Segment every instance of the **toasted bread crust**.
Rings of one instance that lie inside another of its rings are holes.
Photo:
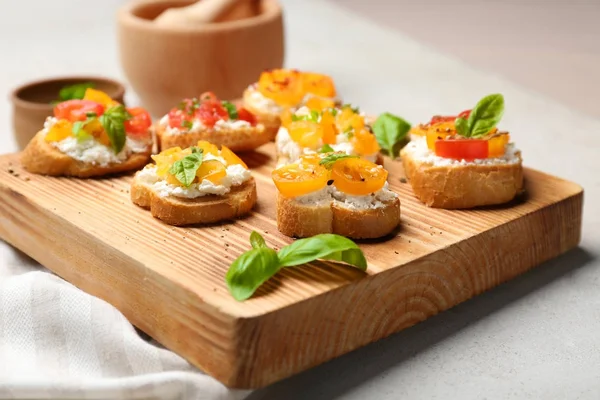
[[[275,135],[260,124],[254,127],[247,127],[235,129],[222,129],[218,130],[210,129],[205,129],[198,132],[173,135],[166,133],[166,126],[156,123],[155,130],[160,151],[175,147],[186,148],[195,145],[198,141],[203,140],[208,141],[218,146],[224,145],[235,152],[241,152],[253,150],[264,144],[273,140]]]
[[[277,200],[277,225],[280,232],[291,237],[308,237],[323,233],[333,233],[356,239],[379,238],[392,232],[400,222],[400,198],[385,203],[385,207],[365,210],[350,209],[338,205],[333,201],[315,205],[300,204],[294,198],[287,198],[278,193]]]
[[[246,89],[243,94],[243,101],[242,105],[245,108],[256,116],[259,123],[261,123],[265,126],[265,130],[271,135],[272,139],[275,138],[281,124],[281,120],[279,114],[275,114],[267,113],[253,106],[253,103],[250,98],[251,92],[249,89]]]
[[[40,131],[33,138],[21,154],[21,163],[26,170],[32,173],[54,176],[68,176],[84,178],[96,177],[129,171],[138,170],[148,163],[150,157],[152,144],[149,144],[147,152],[141,153],[132,153],[125,161],[118,163],[112,163],[105,166],[101,166],[83,162],[75,159],[63,153],[44,140],[45,136],[44,132]]]
[[[207,224],[240,217],[250,212],[257,200],[256,185],[253,177],[239,186],[233,187],[231,191],[223,196],[209,195],[192,199],[180,198],[173,196],[161,197],[148,185],[140,182],[136,174],[131,185],[130,195],[133,203],[139,206],[150,210],[152,216],[170,225],[181,226],[195,224]]]
[[[415,160],[410,152],[402,151],[401,157],[406,175],[410,182],[416,196],[429,207],[451,209],[463,209],[481,206],[502,204],[510,201],[518,194],[523,191],[523,171],[520,153],[517,153],[520,162],[513,164],[487,165],[464,165],[436,166]]]

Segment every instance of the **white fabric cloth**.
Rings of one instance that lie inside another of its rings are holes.
[[[503,292],[486,294],[487,303],[475,300],[426,323],[428,328],[403,333],[401,339],[382,342],[254,394],[250,398],[333,398],[372,399],[420,398],[503,399],[584,397],[585,391],[599,382],[596,332],[600,329],[596,309],[589,304],[600,304],[597,287],[599,268],[581,268],[575,277],[533,292],[530,288],[523,300],[510,297],[511,306],[499,307],[492,300]],[[344,99],[371,113],[387,110],[404,116],[413,122],[424,121],[434,113],[451,113],[464,109],[489,92],[502,92],[508,105],[502,126],[511,131],[529,166],[579,182],[586,190],[583,249],[596,250],[600,218],[596,212],[600,190],[597,179],[600,123],[498,78],[477,71],[429,50],[403,36],[376,25],[322,1],[284,0],[286,15],[286,65],[333,74]],[[230,390],[198,371],[176,355],[142,339],[118,311],[101,300],[91,297],[51,274],[20,253],[0,241],[0,398],[179,399],[238,399],[249,393]],[[4,93],[17,84],[48,75],[101,74],[124,80],[119,70],[114,29],[114,9],[124,0],[108,0],[93,3],[93,13],[78,0],[9,1],[0,15],[0,54],[11,55],[0,62],[0,91]],[[0,153],[15,151],[10,131],[9,105],[0,99]],[[560,262],[585,264],[578,255],[563,257]],[[552,397],[547,393],[563,393],[569,387],[568,396]],[[127,103],[136,104],[130,90]],[[453,331],[446,326],[461,325]]]

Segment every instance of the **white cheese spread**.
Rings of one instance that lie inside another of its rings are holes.
[[[500,157],[495,157],[483,159],[467,160],[462,160],[440,157],[428,148],[426,140],[423,136],[410,141],[405,147],[405,151],[411,154],[412,158],[418,161],[431,164],[435,166],[468,165],[495,165],[516,164],[520,162],[519,150],[515,147],[514,143],[507,144],[505,150],[505,154]]]
[[[337,206],[354,210],[365,210],[383,208],[385,205],[399,196],[388,188],[388,182],[377,192],[367,195],[360,196],[350,195],[340,191],[333,185],[327,186],[317,191],[309,193],[305,195],[296,197],[294,200],[303,205],[309,205],[320,206],[324,204],[333,202]]]
[[[117,154],[113,151],[113,149],[102,144],[93,138],[85,140],[79,141],[74,137],[69,137],[59,141],[50,144],[71,158],[90,164],[102,166],[106,166],[110,164],[122,162],[128,158],[130,154],[148,152],[151,145],[151,140],[138,140],[127,137],[125,145],[121,151]],[[59,121],[53,117],[48,117],[44,124],[44,131],[46,135],[51,127]]]
[[[227,166],[226,171],[227,175],[217,184],[205,179],[201,182],[197,183],[192,183],[188,188],[171,184],[157,175],[155,165],[149,165],[137,173],[137,178],[143,183],[150,186],[160,197],[174,196],[184,198],[196,198],[208,195],[223,195],[231,191],[232,186],[239,186],[251,178],[251,172],[239,164]],[[215,159],[221,161],[222,157],[215,157],[208,154],[204,160]]]
[[[249,96],[245,99],[253,109],[259,110],[263,113],[268,114],[279,115],[284,109],[273,100],[264,96],[258,89],[255,85],[248,86]]]

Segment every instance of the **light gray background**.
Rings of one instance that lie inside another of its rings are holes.
[[[456,3],[459,10],[475,10],[494,19],[494,8],[506,3],[515,10],[489,26],[496,36],[503,30],[508,34],[494,52],[481,31],[472,31],[474,23],[483,32],[489,28],[466,13],[459,19],[449,14],[446,25],[423,18],[436,2],[424,2],[417,25],[405,2],[378,14],[357,6],[358,1],[342,2],[286,0],[288,66],[328,72],[334,76],[344,97],[369,112],[393,111],[413,122],[423,121],[434,113],[450,113],[469,107],[488,92],[503,92],[508,106],[503,124],[523,151],[526,165],[579,182],[586,190],[583,238],[581,248],[411,329],[250,395],[250,399],[338,398],[359,399],[451,399],[600,399],[600,264],[598,260],[600,221],[598,216],[600,123],[588,115],[598,114],[598,74],[585,68],[597,61],[598,31],[585,23],[590,13],[599,10],[593,4],[578,16],[557,9],[556,26],[572,18],[581,18],[581,23],[574,21],[565,36],[592,35],[590,55],[556,72],[541,71],[531,59],[515,57],[513,51],[529,41],[532,50],[543,48],[550,58],[562,59],[557,53],[573,51],[566,46],[549,46],[548,41],[556,32],[535,30],[535,40],[526,31],[519,35],[509,28],[522,16],[516,3],[468,0]],[[97,73],[123,79],[117,57],[113,12],[122,1],[84,2],[77,0],[32,1],[6,2],[0,16],[0,91],[5,93],[22,82],[50,75]],[[485,74],[462,62],[443,56],[409,37],[419,38],[424,44],[461,37],[457,30],[471,36],[466,57],[455,48],[449,50],[472,65],[487,66],[467,60],[480,48],[480,59],[500,59]],[[9,101],[0,101],[0,153],[15,151],[11,135]],[[587,82],[563,86],[564,97],[546,91],[559,102],[540,96],[538,82],[546,74],[545,86],[560,86],[560,82]],[[531,79],[515,78],[514,70],[527,70]],[[589,98],[582,107],[569,99]],[[473,37],[481,38],[481,46],[473,46]],[[510,83],[506,76],[522,84]],[[374,6],[383,0],[368,2]],[[453,6],[447,12],[457,14]],[[136,102],[131,92],[128,100]],[[499,65],[512,66],[504,70]]]

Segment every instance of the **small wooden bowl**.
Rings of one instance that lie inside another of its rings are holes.
[[[118,82],[110,79],[100,77],[96,77],[76,76],[78,77],[65,77],[45,79],[25,84],[17,88],[12,92],[11,99],[13,106],[13,125],[15,140],[20,150],[24,149],[31,139],[43,126],[45,119],[49,116],[53,115],[54,106],[50,103],[57,100],[60,89],[73,84],[89,82],[94,83],[96,89],[106,92],[112,98],[122,103],[124,98],[125,90],[124,86]]]
[[[219,97],[225,99],[239,98],[246,87],[257,80],[262,70],[282,67],[284,55],[284,40],[282,10],[277,0],[260,0],[257,14],[248,18],[229,20],[195,26],[164,27],[155,25],[152,20],[167,8],[187,6],[194,0],[143,0],[123,6],[118,12],[118,29],[121,64],[125,74],[144,106],[155,116],[163,115],[184,98],[198,96],[205,91],[213,91]]]

